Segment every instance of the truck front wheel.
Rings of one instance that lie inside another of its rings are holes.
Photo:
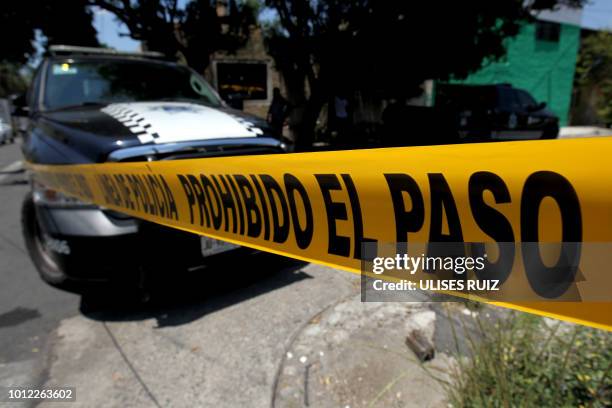
[[[73,290],[74,288],[65,271],[65,262],[60,254],[50,246],[48,242],[51,238],[47,236],[38,219],[34,202],[32,198],[32,194],[28,193],[24,199],[22,206],[21,220],[24,239],[28,252],[39,274],[44,281],[53,286],[66,290]]]

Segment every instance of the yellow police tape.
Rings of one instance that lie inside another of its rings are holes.
[[[374,240],[381,243],[451,241],[476,242],[549,242],[612,243],[612,138],[584,139],[477,144],[213,158],[171,161],[69,165],[30,165],[37,182],[90,202],[160,224],[295,258],[333,266],[353,272],[360,272],[361,242]],[[492,302],[497,305],[612,330],[612,302],[555,302],[543,297],[540,301],[516,302]],[[585,255],[579,260],[584,280],[578,289],[611,295],[611,263],[605,261],[589,267],[590,260]]]

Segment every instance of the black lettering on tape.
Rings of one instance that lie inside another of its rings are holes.
[[[353,217],[354,239],[353,257],[356,259],[362,259],[362,255],[361,251],[363,242],[376,242],[375,239],[364,237],[362,213],[358,194],[352,179],[349,174],[342,174],[342,178],[346,187],[351,207]]]
[[[226,175],[227,180],[230,186],[235,198],[237,204],[236,206],[237,212],[239,216],[239,234],[244,235],[245,230],[244,215],[244,211],[242,201],[235,185],[234,181],[230,175]]]
[[[227,233],[229,230],[229,211],[231,211],[232,217],[232,232],[236,233],[238,229],[238,224],[237,220],[236,207],[233,196],[227,183],[222,175],[219,175],[219,178],[223,184],[223,191],[217,179],[213,174],[212,179],[220,196],[224,211],[224,229]]]
[[[100,186],[103,191],[104,199],[107,205],[112,205],[119,206],[121,200],[118,192],[114,185],[111,177],[105,174],[101,175],[97,178]]]
[[[332,174],[314,174],[319,185],[325,206],[328,229],[328,254],[350,257],[350,238],[345,236],[339,236],[337,233],[336,220],[349,220],[345,203],[333,201],[331,195],[331,191],[336,191],[343,190],[336,175]]]
[[[119,188],[119,191],[122,198],[123,206],[129,209],[134,209],[134,204],[131,198],[131,191],[128,186],[125,179],[124,175],[120,174],[115,174],[114,179]]]
[[[269,240],[270,236],[269,215],[265,197],[262,188],[257,179],[255,175],[249,175],[257,192],[261,205],[263,217],[264,235],[264,240]]]
[[[574,280],[580,260],[582,235],[582,220],[579,199],[573,187],[569,181],[558,173],[547,171],[540,171],[530,175],[524,184],[521,200],[521,236],[523,260],[527,277],[532,288],[539,295],[546,298],[556,298],[565,293]],[[551,267],[546,266],[541,258],[539,245],[535,244],[540,240],[538,235],[540,206],[542,201],[546,196],[554,199],[560,210],[562,230],[562,239],[560,255],[556,264]]]
[[[214,186],[208,177],[201,173],[200,179],[203,189],[206,195],[207,202],[209,203],[210,210],[213,226],[216,231],[220,229],[223,218],[223,210],[219,193]],[[214,197],[215,204],[213,207],[211,196]]]
[[[306,191],[304,187],[296,177],[288,173],[284,174],[284,182],[295,236],[297,245],[300,249],[304,249],[308,247],[312,239],[314,228],[312,207]],[[301,198],[301,199],[305,216],[305,224],[303,229],[301,228],[295,195],[296,191]]]
[[[396,242],[401,243],[408,242],[408,232],[417,232],[423,227],[424,221],[424,202],[423,197],[418,185],[414,179],[408,175],[399,173],[401,174],[384,174],[389,189],[394,210],[394,215],[396,230]],[[406,208],[403,196],[405,192],[410,199],[411,206],[409,212]],[[398,253],[407,250],[407,248],[397,248]]]
[[[134,177],[137,187],[139,190],[141,195],[144,213],[150,213],[151,211],[150,206],[150,202],[147,189],[142,181],[142,179],[140,175],[134,175]]]
[[[166,206],[168,210],[167,213],[167,218],[178,220],[179,218],[175,200],[171,190],[164,177],[160,174],[159,179],[160,183],[163,187],[163,189],[166,201]]]
[[[439,173],[428,173],[430,188],[431,210],[431,224],[430,229],[429,242],[463,242],[463,238],[461,225],[456,205],[449,186],[443,175]],[[443,220],[443,215],[445,213],[448,227],[448,234],[444,234],[442,230]]]
[[[148,196],[150,199],[150,211],[152,215],[157,215],[159,210],[159,202],[155,194],[151,181],[153,178],[153,176],[149,174],[150,175],[143,175],[142,177],[145,185],[148,192]]]
[[[158,211],[157,206],[158,203],[155,200],[153,191],[148,179],[147,175],[141,175],[140,178],[141,176],[142,183],[147,193],[146,195],[148,204],[149,206],[149,213],[152,215],[157,215]]]
[[[429,239],[427,246],[427,255],[430,257],[438,257],[453,258],[465,256],[465,249],[463,243],[463,236],[458,212],[450,187],[442,174],[438,173],[429,173],[428,175],[430,190],[431,220],[430,224]],[[443,218],[445,214],[448,227],[448,234],[443,233]],[[449,269],[444,268],[444,270],[437,270],[443,273]],[[431,270],[425,270],[425,272],[434,272]]]
[[[107,205],[111,203],[110,198],[109,192],[103,175],[98,175],[97,173],[94,177],[102,193],[102,197],[104,201],[105,204]],[[44,178],[39,174],[38,178],[35,174],[35,180],[39,181]]]
[[[497,242],[499,255],[496,261],[492,263],[490,257],[485,257],[485,245],[481,243],[472,243],[471,248],[473,257],[483,257],[485,266],[482,270],[477,268],[473,270],[479,279],[496,279],[503,283],[507,280],[512,270],[515,256],[514,234],[512,226],[506,217],[499,211],[485,203],[483,194],[486,190],[491,192],[496,204],[511,203],[510,193],[502,178],[491,172],[482,171],[472,174],[468,183],[468,191],[470,207],[475,221],[481,230]]]
[[[177,176],[184,190],[188,205],[190,217],[190,223],[193,224],[194,222],[193,206],[195,205],[195,196],[191,185],[188,180],[186,176],[180,174]]]
[[[257,237],[260,235],[262,227],[262,218],[259,207],[258,208],[255,193],[248,179],[243,175],[233,175],[236,182],[241,193],[246,213],[247,229],[247,235],[251,237]]]
[[[164,218],[166,213],[165,208],[165,200],[163,200],[163,193],[157,180],[156,176],[149,174],[147,177],[152,194],[157,207],[159,210],[159,215]]]
[[[264,186],[270,205],[270,209],[272,216],[273,241],[277,243],[285,243],[288,237],[290,229],[290,222],[288,205],[285,196],[281,187],[278,183],[272,176],[263,174],[259,176]],[[283,217],[279,217],[279,209],[276,203],[280,204],[280,214]]]
[[[114,178],[110,176],[108,176],[108,181],[109,185],[112,190],[113,198],[113,204],[117,206],[121,206],[121,193],[119,193],[119,185],[118,187],[116,183]]]
[[[191,174],[190,173],[187,177],[193,189],[196,200],[198,205],[199,213],[199,217],[200,225],[203,226],[204,224],[204,218],[206,221],[206,226],[210,228],[210,219],[208,209],[204,192],[201,186],[197,177]]]
[[[136,184],[134,176],[130,174],[127,174],[126,177],[130,189],[134,198],[135,208],[137,211],[141,211],[142,203],[142,199],[140,190],[138,188],[137,184]]]
[[[91,201],[93,197],[93,193],[89,185],[85,176],[81,174],[76,175],[77,179],[77,183],[79,187],[79,191],[81,196],[85,198],[89,201]]]

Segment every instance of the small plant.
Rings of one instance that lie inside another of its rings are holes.
[[[476,318],[479,336],[470,335],[468,330],[461,330],[468,338],[469,360],[461,360],[454,382],[448,387],[450,404],[456,407],[612,407],[612,335],[608,332],[560,322],[549,325],[541,318],[523,313],[513,313],[509,316],[495,321]]]

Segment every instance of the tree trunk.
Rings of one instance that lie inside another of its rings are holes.
[[[315,140],[315,130],[318,118],[323,105],[323,100],[318,96],[312,95],[306,102],[297,117],[292,118],[296,120],[294,127],[296,139],[296,151],[310,151]]]

